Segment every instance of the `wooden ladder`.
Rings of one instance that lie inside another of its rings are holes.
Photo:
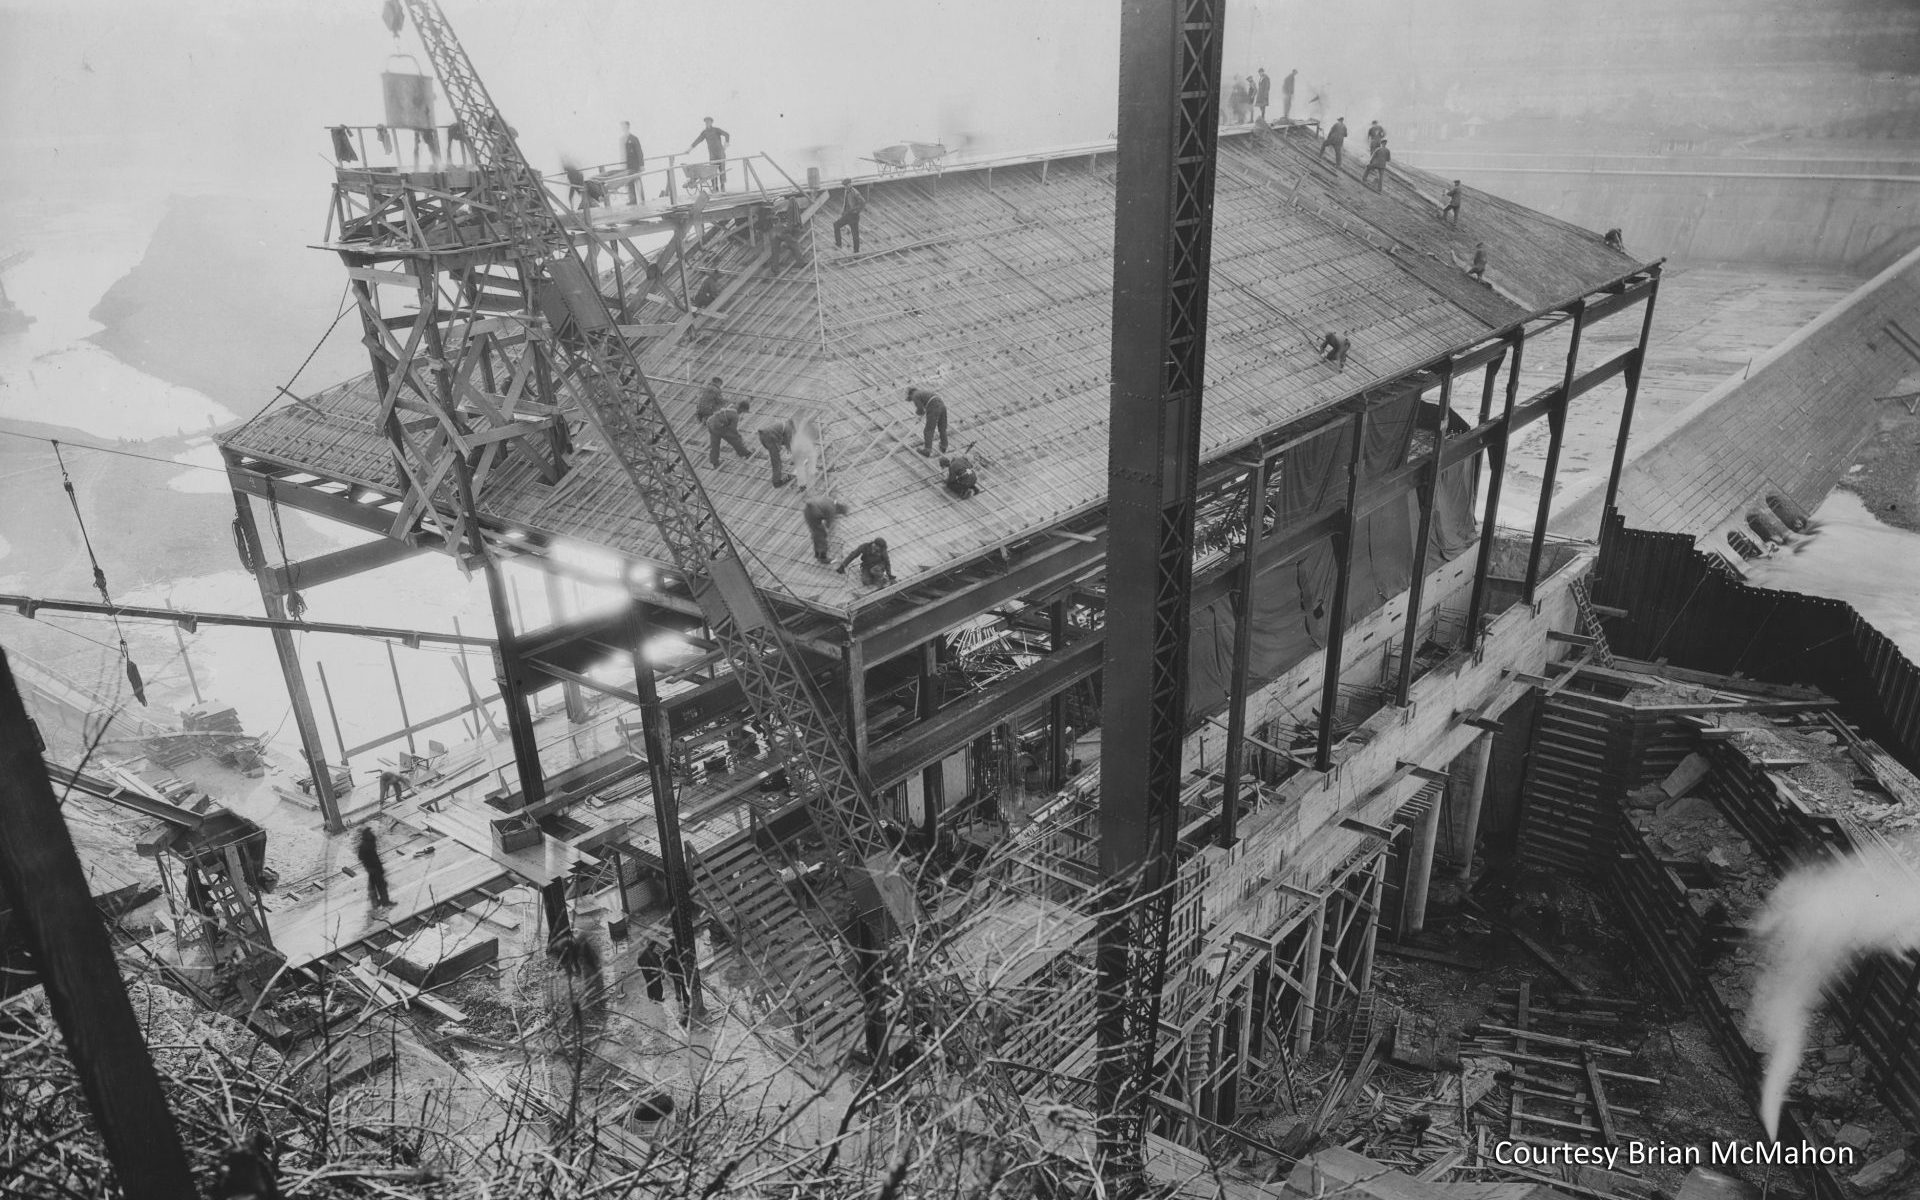
[[[1615,656],[1611,650],[1599,616],[1594,608],[1586,577],[1573,579],[1569,589],[1575,601],[1583,631],[1593,639],[1592,655],[1595,661],[1600,667],[1611,668],[1615,665]]]

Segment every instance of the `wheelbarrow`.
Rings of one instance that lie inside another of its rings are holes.
[[[906,169],[911,165],[912,144],[897,144],[877,149],[865,161],[875,162],[880,168],[882,174],[890,173]]]

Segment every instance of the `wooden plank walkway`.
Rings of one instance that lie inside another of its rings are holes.
[[[364,875],[333,874],[323,890],[286,907],[268,910],[268,927],[275,946],[293,968],[303,968],[363,946],[396,942],[419,928],[498,896],[513,885],[513,876],[494,861],[448,840],[435,843],[432,852],[388,861],[389,894],[396,904],[390,909],[374,910],[368,900]]]

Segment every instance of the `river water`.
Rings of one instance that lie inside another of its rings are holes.
[[[1744,564],[1745,575],[1757,586],[1823,596],[1848,602],[1868,621],[1897,644],[1910,660],[1920,660],[1920,534],[1887,525],[1872,516],[1858,496],[1849,491],[1835,490],[1814,513],[1814,532],[1773,557]]]

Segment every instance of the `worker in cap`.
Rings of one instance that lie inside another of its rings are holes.
[[[894,583],[887,543],[883,537],[876,537],[854,548],[846,555],[837,569],[842,575],[856,557],[861,561],[861,577],[868,586],[879,587]]]
[[[801,242],[804,226],[804,217],[801,193],[795,192],[789,194],[781,212],[774,243],[770,270],[776,273],[781,270],[783,257],[790,257],[796,265],[803,260]]]
[[[1366,132],[1369,150],[1370,153],[1377,148],[1380,143],[1386,140],[1384,128],[1375,118],[1370,124]]]
[[[833,227],[836,248],[842,248],[842,227],[850,229],[853,254],[860,253],[861,228],[860,221],[867,203],[864,195],[854,187],[851,178],[842,179],[843,199],[841,212],[834,222]]]
[[[1462,185],[1460,180],[1456,179],[1445,195],[1446,204],[1441,211],[1440,218],[1457,227],[1462,201]]]
[[[1322,359],[1335,365],[1337,370],[1343,372],[1350,349],[1350,338],[1348,334],[1329,330],[1324,336],[1318,352]]]
[[[940,453],[945,454],[948,450],[948,414],[947,407],[941,397],[931,391],[910,386],[906,390],[906,398],[924,421],[923,444],[919,452],[924,457],[931,457],[934,438],[938,434]]]
[[[377,838],[371,826],[361,827],[356,840],[356,855],[366,875],[370,901],[376,907],[390,907],[394,903],[390,898],[384,865],[380,858]]]
[[[710,440],[710,465],[716,468],[720,465],[720,449],[723,442],[731,446],[742,459],[749,459],[754,456],[741,437],[739,425],[740,415],[748,411],[750,406],[748,401],[740,400],[731,408],[721,408],[706,419]]]
[[[1476,243],[1471,264],[1467,272],[1467,276],[1483,283],[1485,274],[1488,267],[1488,256],[1484,241]]]
[[[941,457],[937,463],[946,470],[944,485],[947,490],[962,499],[970,498],[979,491],[977,474],[971,459],[963,453],[948,457]]]
[[[758,431],[758,440],[768,453],[770,459],[772,487],[781,488],[794,477],[790,474],[783,473],[783,455],[791,452],[795,423],[790,417],[761,427]]]
[[[724,192],[726,188],[726,159],[730,133],[716,125],[712,116],[703,118],[704,126],[689,145],[688,151],[705,142],[709,160],[718,169],[718,190]]]
[[[1336,118],[1334,124],[1330,127],[1319,151],[1318,158],[1322,158],[1330,147],[1334,154],[1336,171],[1342,166],[1343,147],[1348,131],[1343,116]]]
[[[808,528],[816,561],[824,565],[830,564],[828,549],[831,530],[838,517],[844,515],[849,511],[847,505],[831,497],[821,496],[807,499],[802,507],[803,516]]]

